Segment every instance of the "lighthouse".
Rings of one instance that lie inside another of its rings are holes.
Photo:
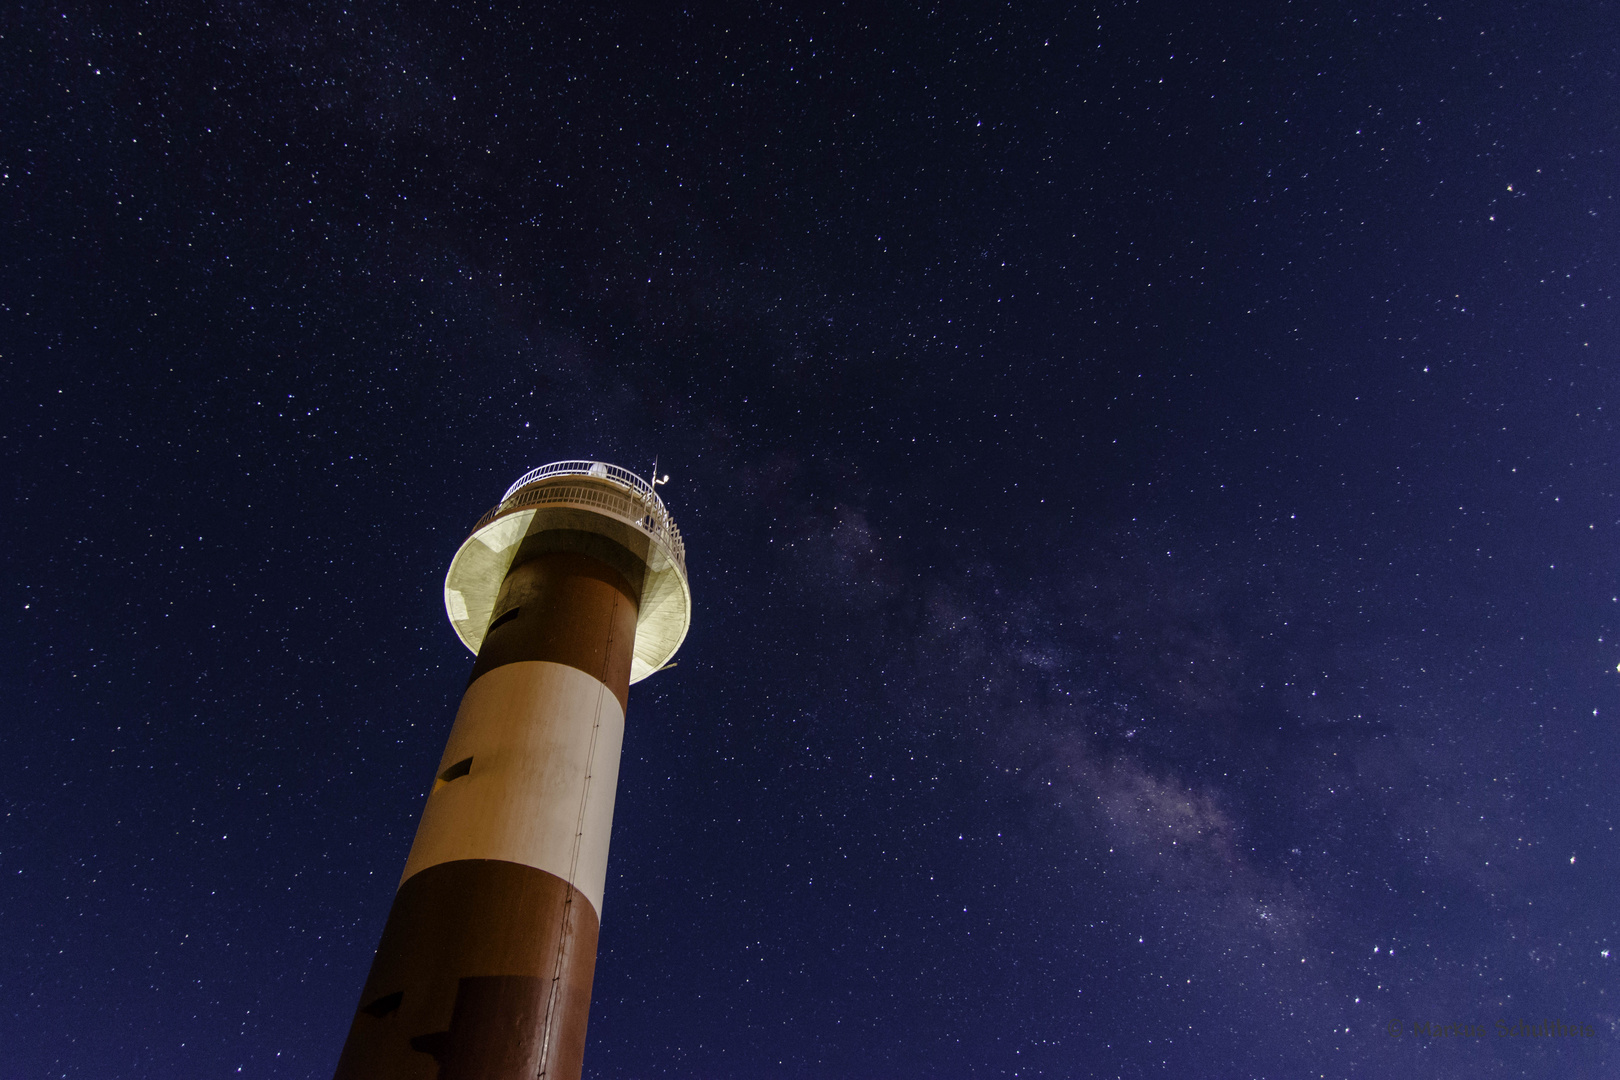
[[[577,1080],[581,1071],[629,686],[667,666],[689,629],[691,604],[681,536],[651,481],[609,463],[565,460],[527,472],[479,522],[453,558],[444,585],[446,614],[476,659],[444,751],[428,782],[421,819],[336,1070],[336,1080]]]

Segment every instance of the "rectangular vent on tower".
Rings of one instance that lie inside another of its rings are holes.
[[[438,775],[438,780],[442,783],[447,783],[469,774],[473,760],[471,756],[450,766]]]
[[[379,1019],[398,1010],[402,1004],[403,996],[403,991],[398,991],[378,998],[367,1005],[363,1006],[362,1011],[369,1015]]]
[[[505,612],[491,622],[486,633],[492,631],[498,627],[516,618],[521,610],[521,607],[515,607]]]

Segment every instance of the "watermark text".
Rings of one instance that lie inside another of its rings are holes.
[[[1554,1018],[1531,1021],[1499,1019],[1490,1023],[1392,1019],[1385,1028],[1391,1037],[1410,1037],[1431,1039],[1510,1038],[1595,1038],[1597,1032],[1592,1024]]]

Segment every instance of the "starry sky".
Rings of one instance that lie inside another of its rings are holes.
[[[329,1077],[472,660],[446,622],[441,578],[474,521],[530,466],[590,457],[672,477],[662,493],[686,536],[696,617],[677,666],[632,690],[585,1070],[591,1078],[1188,1077],[1591,1077],[1620,1075],[1616,840],[1620,630],[1614,410],[1620,409],[1620,23],[1613,3],[1289,3],[1014,5],[14,4],[0,24],[0,709],[10,762],[0,792],[0,1077]],[[1497,1020],[1584,1023],[1590,1039],[1500,1036]],[[1485,1036],[1414,1035],[1413,1022],[1480,1025]]]

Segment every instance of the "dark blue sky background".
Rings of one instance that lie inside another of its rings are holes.
[[[632,692],[586,1066],[591,1077],[1604,1077],[1620,1069],[1615,761],[1620,760],[1616,281],[1620,276],[1620,12],[1610,3],[839,6],[105,5],[17,3],[0,20],[0,709],[10,759],[0,802],[0,1077],[329,1076],[471,661],[444,618],[441,576],[471,525],[527,467],[578,456],[671,473],[665,497],[687,537],[696,616],[678,665]],[[1502,1038],[1497,1019],[1584,1023],[1592,1038]],[[1412,1020],[1481,1024],[1485,1037],[1414,1038]]]

